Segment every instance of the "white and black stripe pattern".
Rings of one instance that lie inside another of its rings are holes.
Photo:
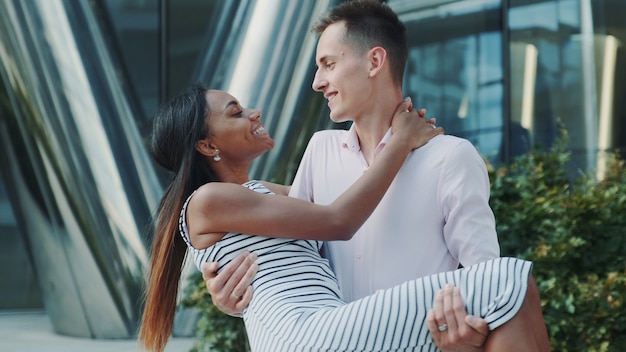
[[[524,300],[532,263],[512,258],[501,258],[481,263],[464,269],[438,274],[404,283],[351,303],[344,303],[335,277],[327,261],[319,255],[322,243],[318,241],[281,239],[230,233],[213,246],[203,250],[196,250],[190,245],[185,218],[188,199],[181,213],[180,230],[193,255],[197,267],[207,260],[220,262],[220,269],[244,249],[258,254],[259,271],[253,283],[254,289],[253,300],[243,314],[252,351],[437,351],[425,324],[426,313],[433,305],[435,292],[448,283],[460,288],[468,313],[483,317],[492,330],[510,320],[518,311]],[[245,186],[258,192],[272,194],[260,182],[250,181]]]

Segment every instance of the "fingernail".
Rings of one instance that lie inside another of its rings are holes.
[[[406,97],[405,96],[404,101],[409,102],[411,101],[411,97]]]
[[[249,258],[253,260],[256,260],[257,258],[257,254],[253,252],[249,254]]]

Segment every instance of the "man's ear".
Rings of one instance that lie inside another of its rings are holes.
[[[197,141],[195,147],[198,152],[203,155],[211,157],[215,156],[218,152],[217,148],[216,148],[210,143],[208,139],[205,138]]]
[[[371,49],[370,48],[368,56],[370,60],[370,65],[369,76],[372,77],[376,76],[381,71],[383,67],[386,62],[386,58],[387,54],[385,49],[381,47],[375,47]]]

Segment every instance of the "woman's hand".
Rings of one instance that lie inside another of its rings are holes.
[[[392,132],[395,137],[403,139],[409,145],[412,150],[420,147],[427,143],[431,138],[444,133],[443,128],[434,126],[434,119],[428,119],[424,118],[425,114],[425,110],[413,111],[410,98],[406,98],[397,108],[392,121]]]

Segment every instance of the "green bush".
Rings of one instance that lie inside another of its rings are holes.
[[[587,174],[572,182],[566,167],[570,157],[564,139],[549,151],[536,150],[517,159],[507,167],[489,168],[491,184],[491,205],[494,211],[503,255],[528,259],[534,262],[534,275],[541,293],[543,311],[553,351],[626,351],[626,311],[624,303],[626,296],[626,168],[618,156],[610,156],[605,177],[599,182]],[[196,275],[191,286],[186,289],[183,306],[198,308],[201,314],[198,324],[196,345],[192,351],[248,351],[248,346],[242,319],[230,317],[219,312],[212,304],[200,274]]]
[[[196,309],[199,313],[198,323],[197,321],[194,347],[189,352],[245,352],[249,351],[249,347],[244,325],[243,319],[229,316],[218,310],[212,303],[212,299],[206,288],[205,283],[200,272],[195,272],[189,280],[190,284],[185,289],[181,303],[183,307]]]
[[[626,296],[626,205],[626,169],[623,161],[614,155],[610,156],[605,177],[599,183],[593,176],[585,175],[570,183],[566,166],[571,154],[565,150],[563,140],[548,152],[535,151],[518,159],[509,166],[490,170],[492,188],[491,205],[494,211],[503,255],[519,257],[534,261],[534,274],[541,293],[543,312],[554,351],[626,351],[626,310],[624,304]]]

